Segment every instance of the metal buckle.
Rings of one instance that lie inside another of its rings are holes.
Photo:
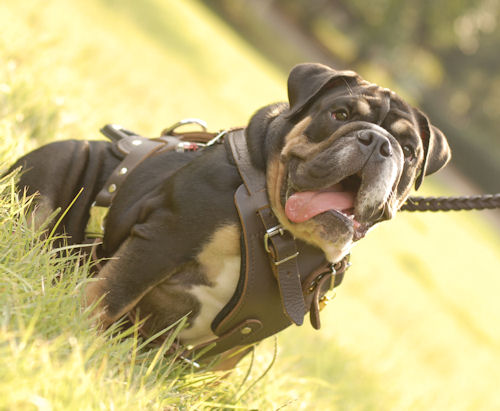
[[[89,211],[90,216],[85,229],[85,237],[91,239],[102,238],[104,234],[104,230],[105,220],[109,209],[108,207],[98,206],[93,202]]]
[[[331,264],[331,275],[329,289],[328,291],[330,291],[334,289],[335,284],[335,280],[337,272],[335,268],[334,264]]]
[[[266,229],[266,234],[264,236],[264,246],[267,253],[271,253],[271,251],[269,245],[269,239],[275,236],[276,235],[283,235],[284,233],[283,227],[281,225],[277,225],[277,226],[271,228],[267,230]]]
[[[289,256],[279,261],[273,261],[273,264],[276,266],[278,266],[282,264],[295,258],[299,255],[299,253],[298,251],[292,255]]]
[[[284,230],[281,225],[277,225],[267,230],[264,236],[264,246],[267,253],[271,254],[270,242],[269,239],[277,235],[284,235]],[[278,266],[297,257],[299,254],[298,250],[297,252],[293,254],[278,261],[273,260],[273,265]]]
[[[196,124],[200,126],[205,133],[207,129],[207,123],[203,120],[195,118],[187,118],[182,120],[181,120],[171,126],[164,129],[161,133],[162,136],[167,135],[169,135],[177,129],[178,127],[189,124]]]

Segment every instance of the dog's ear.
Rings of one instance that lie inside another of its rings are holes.
[[[270,132],[269,128],[271,124],[287,107],[285,103],[276,103],[264,107],[258,110],[251,118],[245,131],[246,135],[247,144],[252,162],[258,168],[265,169],[266,161],[267,160],[265,154],[267,150],[264,149],[266,142],[266,137]]]
[[[348,85],[353,80],[360,82],[362,81],[361,77],[356,73],[352,71],[338,71],[324,65],[315,63],[303,63],[292,68],[288,78],[288,88],[289,110],[287,117],[292,117],[300,112],[322,91],[338,79],[344,79]]]
[[[425,176],[435,173],[446,165],[451,160],[451,150],[445,136],[441,130],[431,124],[426,116],[418,110],[416,110],[418,120],[420,127],[421,136],[424,148],[424,160],[419,174],[415,182],[415,189],[418,190]]]

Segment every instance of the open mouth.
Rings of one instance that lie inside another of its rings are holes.
[[[327,213],[332,213],[339,219],[348,225],[352,225],[354,232],[353,240],[358,240],[364,236],[369,227],[358,222],[355,217],[355,203],[357,194],[361,185],[361,179],[358,174],[354,174],[327,188],[315,191],[305,191],[287,192],[287,197],[285,207],[285,214],[290,221],[296,223],[301,223],[307,221],[320,214]]]

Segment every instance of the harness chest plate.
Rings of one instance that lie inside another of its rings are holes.
[[[326,260],[323,252],[319,249],[296,239],[288,232],[281,227],[270,206],[266,186],[265,174],[252,165],[247,150],[244,130],[238,130],[228,135],[230,149],[243,181],[235,194],[235,203],[241,223],[243,244],[242,249],[242,264],[239,283],[234,297],[215,319],[211,327],[218,338],[195,348],[200,349],[213,345],[204,355],[208,356],[218,354],[238,346],[250,344],[259,341],[280,331],[293,323],[302,324],[304,316],[310,306],[311,322],[316,329],[320,327],[319,317],[320,301],[330,289],[340,284],[347,265],[347,259],[337,266],[338,272]]]

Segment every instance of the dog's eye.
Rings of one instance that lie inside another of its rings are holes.
[[[343,109],[339,109],[337,110],[332,112],[332,116],[335,120],[342,121],[347,121],[349,118],[349,114],[347,110]]]
[[[408,160],[412,160],[414,158],[415,154],[413,147],[410,145],[407,144],[402,147],[402,148],[405,159],[406,157]]]

